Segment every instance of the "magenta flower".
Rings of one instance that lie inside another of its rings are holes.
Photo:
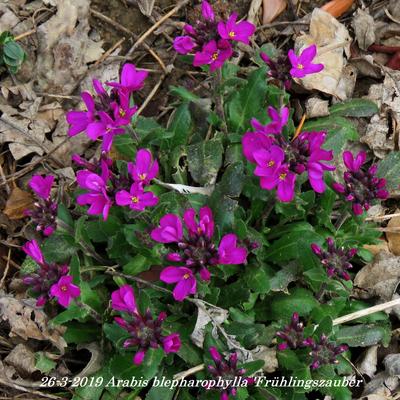
[[[293,200],[295,192],[294,188],[295,186],[296,175],[288,169],[288,165],[281,165],[276,171],[273,175],[267,177],[263,176],[260,180],[260,184],[263,189],[271,190],[277,187],[277,196],[280,201],[285,202],[289,202]]]
[[[256,29],[254,25],[248,21],[236,22],[238,17],[238,13],[232,13],[227,22],[226,23],[222,22],[222,21],[218,23],[218,31],[222,39],[231,40],[242,42],[249,45],[249,37],[253,35]]]
[[[112,293],[112,302],[111,307],[115,310],[127,312],[134,314],[138,313],[136,302],[133,289],[130,285],[126,284],[117,290]]]
[[[237,236],[234,234],[228,234],[223,236],[219,245],[218,251],[219,259],[219,264],[241,264],[245,262],[247,257],[247,250],[241,247],[237,247]]]
[[[96,113],[95,107],[95,103],[90,93],[86,92],[82,92],[81,97],[85,104],[88,111],[71,111],[67,112],[66,117],[67,122],[71,125],[68,131],[68,136],[73,136],[86,130],[88,126],[96,121],[95,117]]]
[[[106,163],[102,161],[102,172],[101,176],[86,170],[78,171],[77,176],[77,181],[80,187],[89,191],[88,193],[82,194],[77,197],[77,203],[80,205],[85,205],[89,204],[90,206],[87,212],[90,215],[97,215],[102,214],[104,220],[108,219],[108,215],[112,202],[107,193],[107,182],[109,178],[109,171]]]
[[[273,144],[274,140],[271,136],[267,136],[263,133],[257,132],[246,132],[242,138],[243,153],[246,159],[251,162],[255,164],[254,152],[261,149],[269,149],[272,144]]]
[[[183,235],[183,229],[181,219],[177,216],[173,214],[168,214],[161,218],[160,223],[160,227],[155,229],[151,233],[151,238],[155,241],[162,243],[170,243],[177,242],[181,240]]]
[[[123,66],[120,78],[120,83],[114,82],[107,82],[107,85],[116,88],[129,95],[131,93],[138,90],[142,89],[144,85],[144,80],[148,77],[148,72],[146,71],[137,70],[134,64],[127,63]]]
[[[179,36],[174,39],[173,46],[176,51],[180,54],[187,54],[191,52],[197,45],[192,37],[188,36]]]
[[[211,21],[212,23],[215,19],[215,15],[213,10],[210,4],[205,0],[203,0],[202,3],[202,15],[206,21]]]
[[[225,40],[220,40],[217,42],[214,40],[212,40],[203,47],[201,52],[196,52],[193,63],[194,66],[210,65],[210,71],[212,72],[222,67],[226,60],[232,56],[233,52],[232,48],[229,42]]]
[[[64,307],[67,308],[72,300],[80,295],[80,288],[72,283],[73,277],[70,275],[65,275],[60,278],[58,282],[52,285],[50,289],[50,294],[58,299],[58,303]]]
[[[114,101],[111,105],[113,112],[114,122],[115,126],[122,126],[129,125],[133,116],[137,111],[138,107],[136,106],[130,107],[130,96],[124,93],[122,91],[119,95],[119,103]]]
[[[312,359],[311,364],[311,369],[316,369],[324,365],[333,364],[338,364],[337,356],[344,352],[348,350],[348,345],[342,345],[336,346],[333,342],[329,342],[328,337],[323,334],[320,338],[318,342],[315,341],[311,338],[308,339],[308,344],[311,348],[310,355]]]
[[[132,210],[139,211],[143,211],[146,207],[150,207],[155,206],[158,202],[158,198],[150,191],[145,193],[142,186],[140,183],[135,183],[131,185],[130,192],[123,190],[116,193],[115,198],[116,204],[122,206],[129,206]]]
[[[314,253],[320,260],[322,265],[326,268],[328,277],[332,277],[341,278],[347,281],[351,279],[350,275],[347,271],[353,267],[350,261],[355,255],[357,252],[357,248],[351,248],[347,250],[343,248],[337,248],[332,238],[327,238],[327,242],[328,250],[326,251],[321,248],[315,243],[311,243],[311,248]]]
[[[269,106],[267,111],[272,121],[266,125],[263,125],[257,121],[254,117],[251,121],[251,123],[256,132],[261,132],[266,135],[273,134],[281,134],[283,127],[287,124],[289,116],[289,107],[282,107],[280,111],[277,110],[271,106]]]
[[[187,296],[191,294],[195,294],[197,289],[197,281],[191,269],[184,267],[177,267],[171,266],[166,268],[161,272],[160,276],[160,280],[166,283],[177,283],[173,291],[173,295],[175,300],[179,301],[183,301]]]
[[[30,188],[34,191],[37,196],[45,200],[49,198],[52,185],[54,181],[54,176],[51,175],[42,177],[41,175],[34,175],[29,182],[29,184]]]
[[[293,50],[289,50],[288,56],[290,61],[292,65],[292,69],[290,70],[290,74],[295,78],[303,78],[307,75],[317,73],[324,69],[324,64],[313,64],[312,62],[316,56],[317,50],[316,45],[311,45],[302,51],[300,55],[296,56],[295,52]]]
[[[362,170],[361,166],[365,163],[366,157],[366,152],[361,152],[354,158],[351,152],[345,151],[343,154],[343,159],[345,164],[348,169],[343,175],[345,183],[344,185],[336,182],[334,182],[332,186],[335,191],[344,195],[346,200],[352,203],[352,208],[355,215],[360,215],[363,213],[363,209],[369,210],[371,201],[377,199],[384,200],[388,198],[389,194],[385,188],[386,186],[386,179],[376,177],[377,165],[373,165],[366,171]]]
[[[181,344],[180,338],[178,333],[174,333],[167,336],[162,336],[162,324],[167,316],[164,311],[159,314],[158,318],[154,319],[149,308],[144,315],[140,314],[136,306],[135,297],[133,290],[129,285],[125,285],[112,293],[112,307],[116,310],[124,312],[123,317],[115,317],[115,322],[130,334],[130,338],[123,343],[123,348],[137,347],[137,351],[133,358],[133,363],[138,366],[142,363],[146,353],[149,348],[157,348],[162,347],[166,353],[175,353],[179,351]]]
[[[180,337],[178,333],[174,333],[162,339],[163,344],[163,348],[166,354],[167,353],[174,353],[178,352],[181,346],[181,344]]]
[[[60,304],[67,308],[69,303],[68,299],[73,298],[79,289],[79,288],[74,285],[71,286],[69,279],[63,279],[68,277],[67,275],[69,269],[67,265],[50,264],[46,262],[39,246],[35,240],[26,243],[21,249],[36,262],[39,264],[39,268],[32,273],[23,277],[23,282],[30,287],[34,294],[38,295],[36,304],[38,307],[44,305],[50,297],[57,297]],[[64,287],[66,284],[66,290]]]
[[[207,238],[211,239],[214,233],[214,224],[212,212],[209,207],[205,206],[200,209],[199,216],[199,222],[196,221],[196,213],[194,209],[189,209],[185,211],[184,216],[184,221],[188,230],[189,234],[193,236],[204,234]]]
[[[136,159],[135,163],[128,163],[128,170],[134,181],[142,183],[144,185],[148,185],[157,175],[159,170],[159,166],[157,160],[153,160],[152,155],[150,151],[146,149],[139,149],[136,155]]]
[[[34,175],[29,182],[29,185],[39,199],[35,202],[33,208],[23,211],[25,215],[30,217],[32,221],[36,224],[36,230],[41,232],[46,236],[50,236],[56,228],[56,219],[58,206],[56,202],[51,199],[51,188],[54,181],[54,176],[48,176]]]
[[[236,352],[230,354],[229,359],[225,360],[215,347],[210,347],[209,350],[211,356],[216,366],[210,365],[207,366],[208,372],[212,375],[214,380],[220,382],[220,381],[224,383],[222,387],[220,385],[218,388],[221,392],[220,400],[229,400],[229,396],[235,397],[237,393],[237,388],[241,386],[237,382],[245,382],[249,385],[253,385],[255,381],[254,378],[247,377],[243,377],[247,370],[237,367],[238,357]]]
[[[44,264],[44,258],[40,248],[36,240],[26,242],[22,247],[22,250],[36,262],[40,265]]]
[[[181,218],[173,214],[167,214],[160,221],[160,226],[150,233],[153,240],[170,245],[172,251],[165,258],[170,262],[184,263],[186,266],[169,266],[161,272],[160,279],[167,283],[177,283],[173,293],[175,299],[181,301],[190,294],[196,293],[197,284],[196,275],[197,273],[202,281],[210,281],[209,267],[221,264],[240,264],[246,262],[247,248],[237,246],[238,239],[234,233],[223,236],[218,247],[213,243],[212,238],[214,231],[214,222],[212,212],[209,207],[202,207],[199,212],[199,216],[197,220],[195,209],[189,209],[185,211],[184,218],[187,234],[184,236]]]
[[[278,146],[273,145],[267,150],[262,148],[254,151],[253,155],[257,165],[254,171],[254,175],[258,176],[263,177],[275,176],[277,171],[281,165],[285,158],[285,154],[283,150]]]

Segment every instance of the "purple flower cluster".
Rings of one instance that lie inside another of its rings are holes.
[[[88,212],[89,215],[102,215],[104,220],[108,219],[109,209],[114,202],[120,206],[128,206],[135,211],[142,211],[147,207],[155,206],[158,202],[158,198],[150,191],[145,191],[145,187],[157,176],[159,168],[157,160],[153,160],[151,152],[146,149],[141,149],[137,151],[135,163],[128,163],[128,170],[130,178],[125,177],[113,170],[112,160],[103,155],[98,165],[93,164],[86,161],[77,156],[72,159],[78,164],[87,168],[77,172],[77,181],[80,187],[87,190],[87,192],[78,196],[76,201],[80,205],[90,205]]]
[[[311,368],[316,369],[325,364],[338,364],[337,356],[347,350],[348,346],[344,345],[336,346],[333,342],[329,342],[328,338],[323,334],[317,343],[312,337],[305,338],[304,333],[304,328],[303,323],[299,322],[299,316],[297,312],[292,315],[291,323],[284,327],[283,331],[278,331],[275,335],[284,341],[278,344],[278,350],[283,351],[289,348],[293,350],[304,348],[309,348],[312,350],[308,353],[311,357]]]
[[[360,215],[363,213],[363,209],[368,211],[372,200],[377,199],[384,200],[388,198],[389,194],[385,188],[386,184],[386,180],[383,178],[377,178],[376,173],[378,168],[376,164],[372,165],[367,171],[362,170],[362,166],[366,160],[366,152],[360,151],[355,158],[350,151],[345,151],[343,154],[343,160],[347,170],[343,175],[345,184],[341,184],[336,182],[332,185],[333,189],[337,192],[344,195],[346,200],[352,203],[352,209],[355,215]]]
[[[196,219],[196,212],[193,208],[185,211],[183,219],[186,226],[187,235],[184,236],[183,225],[180,217],[174,214],[168,214],[161,218],[160,225],[151,232],[151,238],[158,242],[173,245],[173,251],[167,255],[166,259],[171,262],[184,263],[186,266],[168,266],[160,273],[160,279],[167,283],[176,283],[173,293],[175,300],[181,301],[190,294],[195,294],[197,290],[197,283],[196,274],[198,273],[202,281],[210,281],[210,272],[208,268],[220,264],[241,264],[245,262],[247,257],[247,250],[237,245],[238,237],[234,234],[225,234],[217,247],[212,240],[214,233],[214,223],[212,211],[209,207],[202,207],[199,212],[199,220]]]
[[[323,162],[333,160],[333,152],[322,148],[327,132],[302,132],[290,142],[281,132],[288,120],[289,112],[288,107],[283,107],[279,112],[270,106],[267,111],[272,121],[264,126],[254,118],[251,123],[255,131],[245,133],[242,139],[243,153],[250,162],[256,164],[254,175],[260,177],[260,185],[263,189],[270,190],[277,189],[277,196],[280,201],[289,202],[294,199],[296,175],[307,172],[309,181],[314,191],[320,193],[325,192],[324,171],[333,171],[335,167]]]
[[[162,335],[162,323],[167,317],[166,313],[161,312],[156,320],[154,319],[150,311],[146,311],[145,315],[141,315],[137,307],[134,292],[131,286],[125,285],[112,293],[112,309],[123,312],[123,317],[115,317],[115,322],[130,334],[131,337],[124,342],[123,348],[137,347],[138,350],[133,359],[134,364],[140,365],[142,362],[148,349],[153,348],[155,349],[161,346],[166,353],[174,353],[178,352],[181,346],[180,337],[178,333],[174,333],[167,336]]]
[[[249,37],[255,33],[255,26],[251,23],[247,21],[237,22],[238,14],[233,12],[226,22],[222,21],[217,22],[214,12],[211,6],[207,1],[203,0],[202,5],[202,12],[203,20],[196,22],[195,26],[186,24],[184,28],[186,35],[182,36],[176,37],[174,41],[174,47],[177,52],[181,54],[187,54],[194,51],[195,53],[193,64],[195,66],[209,65],[211,72],[223,66],[224,62],[230,58],[234,53],[232,45],[234,41],[249,44]]]
[[[68,135],[73,136],[84,131],[90,139],[96,140],[102,136],[102,150],[108,152],[111,148],[114,136],[126,132],[122,127],[130,124],[132,116],[137,112],[137,106],[131,106],[131,94],[139,90],[143,87],[143,83],[148,74],[147,72],[137,70],[135,65],[127,63],[123,66],[119,83],[115,82],[107,82],[106,85],[111,87],[111,92],[107,92],[100,81],[93,79],[93,87],[96,93],[95,98],[88,92],[84,92],[80,95],[86,106],[87,111],[69,111],[66,116],[67,121],[70,125]]]
[[[64,307],[68,307],[72,299],[77,298],[80,294],[80,288],[72,283],[72,276],[68,274],[70,268],[66,265],[60,265],[47,263],[44,258],[38,243],[34,240],[33,240],[26,243],[21,249],[39,265],[39,269],[33,273],[24,277],[23,282],[31,287],[32,291],[39,296],[36,303],[37,306],[42,306],[52,297],[57,297],[58,303]]]
[[[351,248],[347,250],[343,248],[337,248],[332,238],[327,238],[327,242],[328,250],[326,251],[321,248],[316,244],[312,242],[311,247],[312,251],[316,254],[321,261],[321,263],[327,270],[327,275],[330,277],[334,277],[341,278],[345,280],[350,280],[350,274],[346,271],[353,267],[349,261],[354,257],[357,252],[357,248]]]
[[[311,338],[308,339],[311,350],[309,354],[312,358],[311,369],[317,369],[323,365],[332,364],[338,364],[337,356],[344,352],[348,350],[348,345],[342,345],[336,346],[333,342],[329,342],[328,337],[322,334],[318,342]]]
[[[211,347],[209,351],[216,366],[208,365],[207,370],[213,375],[214,379],[220,379],[225,382],[226,382],[221,389],[221,393],[220,400],[228,400],[230,396],[234,397],[237,393],[237,387],[234,382],[240,380],[240,384],[245,383],[245,385],[250,385],[254,384],[254,379],[249,377],[244,377],[246,370],[242,368],[238,368],[237,365],[238,358],[236,352],[231,353],[228,362],[224,359],[215,347]]]
[[[34,175],[29,182],[29,186],[33,190],[37,197],[37,202],[34,203],[34,208],[31,210],[24,210],[24,215],[29,216],[36,225],[36,230],[41,232],[46,236],[50,236],[56,228],[56,219],[58,206],[56,202],[51,199],[51,190],[54,180],[54,176],[51,175],[42,177],[41,175]]]
[[[260,56],[270,69],[268,73],[269,76],[283,83],[285,88],[289,89],[291,85],[291,78],[303,78],[308,75],[320,72],[324,69],[324,64],[314,64],[313,61],[317,53],[317,49],[316,45],[311,45],[303,50],[297,57],[293,49],[289,50],[288,55],[279,57],[274,62],[267,54],[262,52]]]

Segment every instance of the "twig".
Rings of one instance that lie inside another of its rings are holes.
[[[11,248],[9,248],[8,251],[6,267],[3,274],[2,278],[0,282],[0,289],[3,288],[4,283],[10,266],[11,252]]]
[[[125,37],[123,37],[110,48],[95,62],[94,67],[98,66],[98,65],[102,62],[115,50],[119,47],[120,47],[123,42],[125,41]]]
[[[51,156],[54,152],[67,142],[70,138],[68,137],[65,139],[57,145],[45,155],[40,158],[21,170],[13,174],[6,176],[7,179],[6,182],[2,182],[0,183],[0,187],[6,184],[8,181],[13,180],[19,178],[34,169],[37,165],[41,163]]]
[[[200,364],[196,366],[189,369],[185,371],[180,372],[174,375],[173,378],[175,380],[180,380],[184,379],[188,376],[192,375],[203,370],[204,370],[205,366],[204,364]]]
[[[390,308],[400,305],[400,298],[394,300],[380,304],[349,314],[343,316],[335,319],[333,321],[333,326],[342,324],[362,317],[373,314],[377,312],[383,311]]]
[[[9,194],[10,196],[11,190],[7,182],[6,177],[3,170],[1,163],[0,166],[0,176],[2,185],[6,186],[5,187],[5,190],[8,196]]]
[[[391,219],[395,217],[400,217],[400,213],[393,213],[395,214],[390,214],[378,216],[367,217],[365,220],[366,221],[383,221]]]
[[[90,12],[96,17],[108,23],[113,26],[117,29],[127,34],[132,37],[136,40],[139,37],[135,33],[131,31],[112,19],[93,9],[90,9]],[[164,72],[164,74],[167,70],[165,65],[161,58],[158,55],[147,43],[143,42],[142,44],[145,49],[149,52],[158,63]],[[129,50],[128,55],[130,55],[131,54]]]
[[[166,76],[164,73],[159,79],[157,83],[147,97],[138,110],[136,114],[138,116],[142,113],[145,108],[154,96],[158,90],[164,80]]]
[[[36,28],[32,29],[21,34],[14,37],[14,40],[17,41],[22,39],[35,33],[36,33]]]
[[[173,15],[189,2],[189,0],[182,0],[170,11],[166,14],[159,20],[142,35],[139,38],[136,42],[128,52],[127,55],[128,55],[132,54],[141,43],[165,21],[170,17]]]

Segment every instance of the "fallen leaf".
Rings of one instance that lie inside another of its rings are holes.
[[[65,330],[66,329],[59,326],[50,329],[48,326],[49,319],[43,310],[33,307],[35,299],[18,300],[10,296],[1,295],[0,298],[0,315],[3,320],[8,322],[10,326],[9,337],[17,336],[25,340],[34,339],[41,341],[50,341],[63,355],[67,344],[62,336]]]
[[[299,53],[307,47],[313,44],[317,44],[318,50],[314,63],[320,63],[324,64],[324,69],[318,73],[309,75],[301,79],[295,80],[308,90],[318,90],[322,92],[330,94],[342,100],[347,99],[346,84],[339,84],[343,78],[343,70],[346,64],[343,52],[349,53],[350,36],[348,31],[344,25],[340,23],[328,13],[320,9],[316,8],[311,15],[310,30],[310,34],[303,34],[296,39],[295,46],[296,52]]]
[[[263,24],[267,24],[271,22],[275,19],[284,11],[287,6],[287,1],[285,0],[263,0]]]
[[[369,46],[375,43],[376,38],[375,37],[375,22],[373,18],[368,11],[359,8],[356,12],[352,22],[352,26],[354,30],[356,39],[360,48],[363,50],[367,50]]]
[[[368,245],[364,245],[363,248],[369,251],[375,256],[382,251],[389,252],[389,249],[388,242],[381,240],[380,239],[378,244]]]
[[[204,340],[205,330],[206,325],[213,320],[210,318],[211,316],[216,323],[221,324],[228,318],[228,311],[224,309],[218,307],[205,309],[200,303],[197,304],[198,312],[196,323],[193,331],[190,336],[194,344],[201,348],[203,347]]]
[[[367,299],[374,297],[378,297],[385,302],[392,300],[394,294],[400,279],[400,257],[398,257],[386,252],[380,252],[374,259],[373,261],[362,268],[356,275],[354,282],[354,286],[358,288],[354,291],[358,298]]]
[[[31,208],[34,200],[31,194],[18,188],[19,187],[14,187],[11,192],[10,196],[7,201],[5,207],[3,211],[6,216],[12,220],[25,218],[24,211]]]
[[[24,377],[28,377],[34,372],[38,370],[35,366],[35,355],[33,351],[24,344],[19,344],[15,347],[14,347],[4,360],[7,364],[13,366],[19,374],[20,376]]]
[[[362,360],[357,365],[357,369],[361,374],[365,374],[372,378],[375,374],[377,370],[377,353],[379,346],[380,345],[374,345],[370,347],[364,352]]]
[[[151,17],[154,6],[155,0],[137,0],[137,4],[141,12],[146,16]]]
[[[271,373],[277,370],[278,368],[278,362],[276,352],[276,348],[270,348],[266,346],[262,345],[258,345],[257,347],[250,351],[253,355],[254,360],[260,360],[264,361],[263,371],[267,373]]]
[[[307,118],[313,118],[327,116],[329,115],[329,101],[320,99],[321,98],[314,97],[307,99],[306,106],[306,112]]]
[[[391,377],[384,371],[376,375],[373,380],[372,380],[365,385],[364,390],[362,395],[367,396],[368,400],[383,400],[381,399],[390,400],[393,394],[399,386],[399,377]],[[362,400],[365,400],[365,397],[362,397]]]
[[[91,357],[88,363],[83,370],[74,377],[80,377],[89,376],[95,373],[102,368],[103,354],[97,342],[94,342],[86,344],[79,344],[77,347],[78,350],[85,349],[89,350],[91,354]]]
[[[386,232],[386,237],[388,241],[388,245],[390,250],[393,254],[398,256],[400,255],[400,217],[394,217],[392,218],[391,218],[387,226],[389,228],[394,230],[398,229],[399,233],[393,232]],[[394,212],[398,213],[400,212],[399,208]]]
[[[400,354],[389,354],[384,358],[383,362],[385,366],[385,369],[389,376],[399,376],[400,374]]]

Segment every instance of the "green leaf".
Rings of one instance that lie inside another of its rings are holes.
[[[167,127],[167,129],[171,134],[170,145],[170,149],[175,148],[180,145],[184,145],[188,142],[192,129],[192,120],[190,112],[188,103],[184,103],[177,108],[175,110],[171,117]]]
[[[247,85],[235,93],[231,99],[226,104],[226,112],[229,131],[233,133],[244,133],[250,125],[251,118],[256,117],[255,113],[259,110],[265,113],[264,106],[267,92],[266,75],[267,68],[261,67],[249,75]]]
[[[344,117],[369,117],[373,115],[378,112],[378,107],[373,101],[365,99],[354,99],[335,104],[331,106],[329,110],[331,115],[336,115]]]
[[[4,55],[8,57],[10,59],[18,61],[19,64],[22,63],[25,57],[25,53],[21,46],[17,43],[14,41],[8,41],[5,45],[4,43],[3,51]]]
[[[294,312],[298,312],[300,316],[306,316],[319,304],[312,293],[304,288],[295,288],[287,295],[282,293],[276,294],[273,298],[269,300],[270,309],[267,311],[269,315],[270,319],[279,320],[281,319],[290,320]]]
[[[305,123],[303,129],[305,131],[327,131],[327,136],[323,147],[328,150],[333,150],[335,156],[341,156],[342,152],[347,144],[347,141],[353,141],[357,140],[359,136],[357,130],[352,123],[348,120],[339,116],[333,116],[317,119],[315,120],[311,120]]]
[[[60,325],[75,319],[82,319],[86,318],[89,314],[89,310],[84,307],[81,307],[73,303],[66,309],[66,310],[60,313],[54,318],[50,321],[54,325]]]
[[[147,394],[145,399],[148,400],[161,400],[159,399],[166,400],[170,400],[174,397],[175,390],[169,387],[152,387]]]
[[[101,220],[89,221],[86,222],[86,229],[88,237],[94,242],[107,242],[111,236],[114,236],[121,227],[121,222],[116,216],[109,215],[106,221]]]
[[[269,292],[271,287],[270,282],[270,278],[265,267],[265,266],[260,265],[258,266],[248,266],[246,269],[244,280],[245,279],[249,288],[255,292],[265,294]]]
[[[123,272],[126,274],[134,276],[141,272],[148,270],[151,266],[151,263],[142,255],[138,254],[132,258],[128,263],[123,266]]]
[[[64,334],[64,339],[69,343],[73,343],[77,344],[82,343],[95,341],[99,336],[100,332],[99,328],[97,324],[81,323],[73,321],[66,324],[67,328],[66,332]]]
[[[219,136],[207,141],[205,141],[194,144],[187,147],[187,156],[189,171],[193,179],[202,186],[206,186],[215,183],[218,172],[222,164],[222,155],[223,153],[222,138]]]
[[[157,374],[160,364],[164,357],[164,353],[161,348],[155,349],[149,349],[146,353],[145,357],[141,365],[137,366],[133,364],[133,355],[132,353],[124,355],[117,355],[112,358],[110,362],[110,371],[117,379],[132,379],[133,376],[142,377],[147,380],[152,379]]]
[[[349,326],[344,326],[339,329],[335,336],[338,343],[344,343],[352,347],[367,347],[381,342],[386,345],[387,345],[390,340],[391,335],[391,331],[388,326],[372,325],[368,325],[361,324],[357,325]]]
[[[281,351],[277,352],[277,356],[278,360],[280,366],[288,370],[293,370],[300,369],[304,368],[304,366],[294,351],[290,350],[284,350],[286,351]]]
[[[76,253],[77,249],[74,238],[68,234],[56,232],[44,241],[42,249],[45,258],[47,262],[54,262],[58,263],[67,261],[70,257]]]
[[[43,374],[47,374],[56,367],[57,363],[54,361],[46,357],[44,353],[40,351],[40,352],[35,353],[35,367],[40,370]]]
[[[389,191],[394,190],[399,188],[400,180],[400,152],[390,152],[379,164],[377,174],[380,177],[386,179],[386,187]]]
[[[103,310],[103,305],[98,293],[90,287],[89,283],[85,281],[81,281],[80,285],[81,295],[81,301],[98,312],[102,312]]]
[[[181,86],[170,86],[169,89],[170,89],[170,93],[174,96],[180,97],[182,100],[195,102],[201,100],[201,98],[188,90],[185,88]]]

